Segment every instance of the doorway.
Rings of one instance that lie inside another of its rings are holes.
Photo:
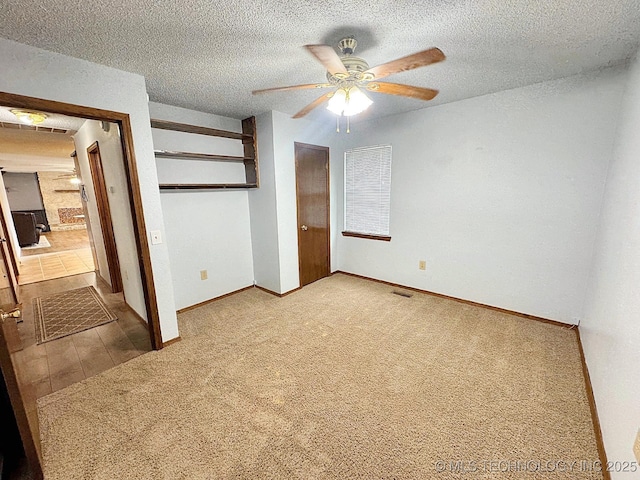
[[[294,146],[295,150],[297,207],[298,217],[298,243],[300,287],[304,286],[328,276],[330,272],[330,224],[329,165],[329,148],[295,142]]]
[[[109,122],[57,114],[41,110],[36,113],[43,119],[36,124],[21,123],[20,111],[0,104],[0,156],[3,165],[0,186],[1,249],[5,264],[0,280],[0,305],[8,311],[22,299],[23,305],[19,333],[22,346],[16,358],[26,382],[33,385],[36,397],[53,392],[150,350],[150,336],[144,314],[136,262],[135,242],[131,234],[131,217],[123,168],[124,156],[119,125]],[[131,277],[125,297],[120,270],[121,259]],[[14,294],[4,287],[4,283],[10,283]],[[15,245],[13,254],[6,246]],[[17,284],[11,274],[17,272]]]
[[[142,199],[133,144],[133,135],[130,118],[128,114],[106,110],[23,96],[15,94],[0,92],[0,104],[11,108],[41,111],[98,121],[111,122],[117,125],[120,132],[119,145],[122,151],[122,163],[125,186],[124,193],[127,197],[130,208],[130,223],[140,277],[145,311],[148,323],[151,344],[154,349],[161,349],[163,345],[160,329],[160,322],[151,262],[150,248],[147,240],[147,231],[143,213]]]
[[[18,394],[11,396],[11,405],[20,435],[29,458],[28,463],[37,471],[33,478],[41,478],[37,416],[35,408],[35,398],[40,394],[44,395],[129,359],[138,353],[163,347],[158,308],[142,201],[133,144],[133,134],[129,114],[0,92],[0,105],[16,109],[45,112],[116,124],[120,133],[114,144],[121,152],[121,163],[123,186],[120,190],[130,208],[125,224],[131,231],[131,251],[134,255],[133,264],[138,264],[142,307],[146,316],[146,327],[141,325],[139,317],[129,308],[120,308],[121,293],[112,294],[94,272],[17,287],[15,283],[0,288],[6,298],[14,297],[10,291],[16,288],[27,311],[19,332],[13,318],[9,330],[2,321],[0,336],[0,364],[3,380],[0,384],[2,392],[5,385]],[[21,333],[34,333],[33,297],[79,287],[93,287],[109,308],[117,313],[117,320],[76,334],[84,337],[65,336],[40,345],[34,339]],[[10,272],[17,273],[16,264],[7,265],[0,259],[5,271],[2,278],[13,280]],[[9,348],[6,331],[13,331],[11,335],[17,342],[14,347]],[[16,371],[40,376],[37,378],[16,377]],[[35,419],[32,426],[24,420],[31,411]],[[27,399],[19,396],[23,389],[31,391]],[[94,346],[101,347],[102,351],[97,356]],[[1,249],[0,254],[5,255],[5,250]]]
[[[31,131],[7,126],[13,124],[1,123],[0,134],[4,164],[2,179],[6,193],[1,200],[2,212],[1,217],[6,242],[10,249],[8,257],[12,261],[13,269],[21,285],[94,271],[97,264],[93,259],[90,238],[87,227],[88,217],[83,214],[80,190],[70,154],[74,148],[72,134],[68,132],[50,133],[46,131]]]
[[[107,196],[107,188],[98,141],[87,148],[89,163],[94,189],[96,196],[96,205],[99,215],[109,272],[111,286],[113,294],[123,290],[119,261],[116,246],[113,225],[109,203]]]

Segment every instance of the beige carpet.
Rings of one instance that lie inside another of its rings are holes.
[[[112,321],[117,318],[106,306],[93,286],[90,286],[41,297],[37,297],[33,301],[35,320],[36,339],[38,344],[46,342],[92,328]]]
[[[598,458],[575,335],[571,330],[422,294],[407,298],[391,294],[392,287],[337,274],[280,299],[253,288],[179,316],[182,341],[159,352],[152,352],[38,400],[46,479],[205,479],[238,478],[275,479],[384,479],[519,478],[585,479],[603,478],[599,472],[581,472],[580,464],[571,472],[540,473],[565,461],[589,465]],[[467,469],[467,474],[451,472],[457,468]]]

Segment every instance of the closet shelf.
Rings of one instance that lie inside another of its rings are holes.
[[[246,183],[221,183],[215,184],[211,183],[189,184],[159,184],[160,191],[208,190],[221,189],[243,189],[259,187],[259,175],[255,117],[250,117],[242,120],[242,133],[233,132],[155,119],[150,119],[152,128],[219,137],[241,140],[244,156],[233,156],[175,151],[158,150],[154,151],[156,158],[167,158],[173,160],[189,159],[213,161],[234,162],[243,163]]]
[[[253,135],[250,133],[240,133],[206,127],[192,125],[156,119],[151,119],[151,127],[160,129],[176,131],[226,138],[242,140],[253,140]]]
[[[160,190],[201,190],[224,189],[234,189],[253,188],[257,188],[258,185],[254,183],[250,184],[244,183],[234,184],[230,183],[228,184],[159,184]]]
[[[219,161],[234,162],[242,163],[246,160],[255,160],[251,157],[230,156],[224,155],[211,154],[171,151],[157,150],[153,152],[157,158],[185,159]]]

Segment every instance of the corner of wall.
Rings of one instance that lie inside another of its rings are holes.
[[[252,250],[254,271],[254,284],[276,293],[281,293],[279,249],[279,243],[277,226],[278,218],[276,194],[274,150],[274,118],[273,111],[269,111],[256,116],[260,184],[259,188],[249,191],[249,200]]]
[[[640,424],[640,377],[637,373],[637,367],[640,363],[640,331],[637,320],[640,316],[640,299],[636,288],[640,281],[640,264],[636,261],[640,250],[640,193],[638,181],[640,177],[640,138],[637,133],[640,128],[640,58],[638,52],[629,69],[625,91],[619,114],[619,122],[600,213],[597,239],[594,246],[583,322],[580,327],[585,359],[589,372],[608,459],[617,462],[633,462],[632,445]]]

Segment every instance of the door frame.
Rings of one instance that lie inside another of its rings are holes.
[[[42,99],[4,92],[0,92],[0,104],[8,107],[38,110],[95,120],[112,122],[119,125],[121,133],[121,144],[123,152],[125,174],[135,240],[148,323],[148,327],[152,348],[159,351],[163,346],[157,300],[151,261],[150,249],[145,221],[137,166],[134,151],[133,135],[130,116],[124,113]]]
[[[294,147],[296,194],[297,239],[298,245],[298,261],[299,287],[302,288],[302,273],[301,252],[300,231],[301,223],[300,219],[299,198],[298,173],[299,168],[298,149],[303,148],[312,149],[326,152],[326,184],[327,240],[327,276],[331,276],[331,249],[330,196],[330,147],[321,146],[299,142],[294,142]]]
[[[117,251],[112,219],[109,202],[107,194],[107,188],[99,145],[97,140],[87,148],[88,159],[94,190],[102,234],[105,247],[111,287],[113,293],[117,293],[123,290],[122,280],[119,259]]]
[[[82,205],[85,223],[89,240],[90,247],[93,259],[94,271],[96,271],[98,267],[98,262],[92,228],[88,210],[84,183],[82,183],[79,188],[80,192],[79,193],[80,201]],[[71,156],[73,157],[76,174],[82,180],[77,152],[75,149]]]
[[[4,243],[4,246],[0,246],[3,251],[3,261],[5,268],[8,282],[9,282],[14,300],[16,304],[20,303],[20,294],[18,280],[17,278],[19,273],[15,261],[15,255],[12,243],[4,214],[4,210],[2,205],[0,202],[0,222],[1,232],[5,239],[0,238],[0,242]]]
[[[10,263],[16,277],[20,274],[18,267],[16,262],[18,257],[14,247],[13,240],[10,236],[6,219],[4,207],[0,201],[0,220],[2,228],[4,232],[7,237],[8,248],[10,253]],[[6,205],[8,207],[10,206]]]
[[[0,320],[0,368],[11,407],[11,413],[13,414],[27,462],[33,476],[34,480],[39,480],[43,479],[42,461],[36,400],[35,395],[31,387],[20,384],[12,358],[14,352],[23,349],[14,317]]]

